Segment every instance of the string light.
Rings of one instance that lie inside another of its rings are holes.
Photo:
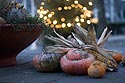
[[[48,17],[51,18],[52,16],[52,14],[48,14]]]
[[[94,4],[91,2],[87,3],[91,6]]]
[[[65,20],[65,18],[61,18],[61,21],[64,22]]]
[[[91,18],[92,14],[92,11],[88,10],[87,7],[84,6],[77,1],[79,0],[74,0],[74,3],[73,3],[69,5],[67,5],[63,7],[59,7],[55,10],[52,11],[44,8],[45,2],[45,1],[41,3],[42,6],[37,10],[37,14],[38,13],[40,18],[42,18],[44,23],[47,25],[48,25],[53,28],[60,28],[71,27],[73,22],[77,22],[75,23],[79,26],[81,26],[81,22],[82,23],[86,21],[87,24],[91,24],[91,22],[97,22],[97,20],[93,19],[88,19],[87,21],[84,19],[89,18]],[[65,11],[69,11],[73,9],[75,8],[76,9],[80,9],[78,10],[82,13],[81,14],[74,17],[75,19],[70,20],[70,21],[69,23],[69,19],[68,19],[65,17],[60,18],[60,21],[56,20],[53,20],[56,18],[54,18],[56,14],[54,13],[57,12],[57,11],[61,13],[63,10],[64,9]],[[88,2],[88,5],[91,6],[94,4],[92,2]],[[66,0],[68,4],[68,2],[70,0]]]
[[[61,11],[63,9],[60,7],[58,7],[58,10]]]
[[[63,8],[66,10],[69,8],[66,6]]]
[[[44,5],[46,3],[42,2],[41,5]]]
[[[87,24],[90,24],[92,22],[89,20],[87,20]]]
[[[80,21],[83,22],[84,22],[84,19],[81,18]]]
[[[58,23],[57,22],[55,19],[53,22],[54,25]]]
[[[47,20],[47,16],[44,16],[43,19],[46,20]]]
[[[78,1],[76,0],[73,2],[76,4],[78,4]]]
[[[62,23],[62,28],[65,28],[66,26],[66,24],[64,23]]]
[[[81,26],[81,24],[79,23],[75,23],[79,26]]]
[[[87,8],[85,7],[83,7],[83,10],[87,10]]]
[[[70,27],[72,26],[71,23],[67,23],[67,26]]]

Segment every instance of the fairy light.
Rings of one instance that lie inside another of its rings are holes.
[[[77,16],[75,20],[77,22],[79,22],[79,18]]]
[[[87,3],[91,6],[94,4],[91,2]]]
[[[67,23],[67,26],[70,27],[72,26],[71,23]]]
[[[41,5],[44,5],[46,3],[42,2]]]
[[[57,20],[54,20],[53,23],[54,25],[57,24]]]
[[[54,13],[56,12],[51,12],[52,15],[56,14]]]
[[[73,3],[69,5],[61,6],[57,7],[57,9],[52,11],[45,8],[44,9],[45,5],[44,7],[45,3],[45,1],[41,3],[41,7],[37,10],[37,14],[38,13],[40,18],[42,18],[44,23],[52,28],[62,28],[71,27],[74,21],[75,21],[78,26],[81,26],[81,22],[82,23],[86,21],[87,24],[95,23],[98,21],[94,19],[90,19],[92,15],[92,11],[88,10],[87,7],[86,7],[81,4],[80,4],[78,0],[74,0],[74,3]],[[53,20],[55,19],[54,17],[58,14],[54,14],[57,13],[57,10],[60,14],[63,10],[68,11],[69,11],[75,8],[75,9],[79,9],[81,13],[80,16],[78,13],[74,18],[72,17],[73,19],[69,22],[69,18],[68,20],[65,16],[59,19],[61,20],[57,21],[59,20]],[[88,5],[91,6],[94,4],[92,2],[88,2]],[[68,4],[68,1],[70,1],[70,0],[66,0]],[[88,19],[87,21],[84,19]]]
[[[48,17],[51,18],[52,16],[52,14],[48,14]]]
[[[61,21],[64,22],[65,20],[65,18],[61,18]]]
[[[58,7],[58,10],[61,11],[63,9],[60,7]]]
[[[84,19],[81,18],[80,21],[83,22],[84,22]]]
[[[40,18],[43,18],[43,15],[41,13]]]
[[[69,8],[66,6],[63,8],[66,10]]]
[[[46,13],[47,15],[47,11],[43,11],[44,16]]]
[[[71,7],[75,7],[75,5],[73,4],[71,4]]]
[[[47,20],[47,16],[44,16],[43,19],[46,20]]]
[[[87,24],[91,24],[91,21],[89,20],[87,20]]]
[[[71,6],[68,6],[68,9],[71,10]]]
[[[38,8],[37,13],[40,13],[40,10]]]
[[[78,1],[76,0],[73,2],[76,4],[78,4]]]
[[[87,8],[85,7],[83,7],[83,10],[87,10]]]
[[[66,24],[64,23],[62,23],[62,28],[65,28],[66,26]]]
[[[51,24],[50,27],[53,28],[54,28],[54,24]]]
[[[81,24],[79,23],[75,23],[79,26],[81,26]]]

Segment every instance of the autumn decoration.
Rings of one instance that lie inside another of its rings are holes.
[[[88,75],[91,77],[96,78],[100,78],[104,76],[106,72],[105,68],[104,63],[99,61],[96,61],[92,63],[88,69]]]
[[[62,55],[56,53],[50,52],[43,52],[43,53],[35,55],[33,58],[33,62],[32,60],[33,64],[33,65],[38,71],[45,72],[53,72],[59,69],[60,69],[60,59]]]
[[[115,61],[119,64],[122,60],[122,54],[120,53],[116,53],[118,54],[113,54],[112,56]]]
[[[94,60],[95,62],[95,59],[93,55],[88,53],[87,52],[76,49],[72,49],[68,51],[68,53],[61,58],[60,63],[62,69],[65,73],[72,74],[83,74],[83,75],[87,74],[87,70],[90,65]]]
[[[93,26],[94,25],[90,25],[87,30],[77,25],[75,25],[73,29],[75,31],[70,34],[72,35],[70,35],[66,38],[57,33],[55,29],[53,29],[53,30],[56,35],[57,36],[48,35],[44,36],[48,39],[56,43],[52,46],[48,46],[46,47],[47,51],[51,52],[60,53],[67,53],[70,49],[75,48],[76,48],[91,54],[95,57],[95,59],[102,62],[106,64],[108,70],[111,71],[116,71],[118,69],[118,65],[116,61],[114,60],[110,54],[109,50],[104,48],[103,46],[106,41],[109,37],[112,31],[109,31],[108,33],[108,28],[105,28],[103,32],[102,33],[102,34],[98,40],[97,39],[95,30]],[[79,58],[78,55],[77,58]],[[112,52],[114,52],[113,50]]]

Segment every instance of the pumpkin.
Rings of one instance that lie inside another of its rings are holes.
[[[124,65],[122,66],[125,66],[125,56],[122,56],[122,61],[120,62]]]
[[[33,66],[39,71],[46,72],[52,72],[57,70],[60,69],[60,59],[62,56],[63,55],[51,52],[47,52],[39,54],[38,54],[34,56],[32,62],[33,62]]]
[[[72,49],[68,51],[68,53],[61,58],[60,63],[62,69],[65,73],[72,74],[78,74],[76,75],[80,74],[78,75],[83,74],[83,75],[87,74],[87,70],[90,65],[94,60],[95,62],[95,59],[93,55],[88,53],[87,52],[76,49]]]
[[[122,54],[120,53],[116,53],[118,54],[113,54],[112,56],[115,61],[119,64],[122,60]]]
[[[88,75],[91,77],[96,78],[100,78],[104,76],[106,71],[106,69],[104,63],[99,61],[94,61],[90,66],[88,69]]]

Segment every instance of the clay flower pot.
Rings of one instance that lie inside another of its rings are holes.
[[[16,63],[16,57],[18,54],[19,53],[28,46],[36,40],[39,35],[40,35],[43,30],[43,28],[41,24],[0,24],[0,66],[4,66],[13,65]]]

